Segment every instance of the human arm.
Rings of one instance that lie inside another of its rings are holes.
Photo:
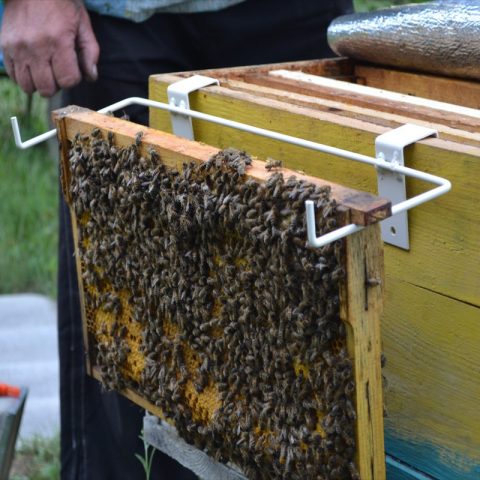
[[[99,47],[92,29],[88,14],[81,0],[6,0],[0,36],[0,47],[3,51],[5,66],[8,74],[25,92],[30,94],[37,90],[42,96],[51,97],[59,88],[69,88],[79,83],[82,78],[93,81],[97,78],[97,65],[99,54]]]

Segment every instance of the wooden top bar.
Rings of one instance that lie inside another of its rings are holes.
[[[116,144],[121,147],[128,146],[135,142],[136,135],[140,130],[143,134],[140,151],[145,154],[151,147],[159,153],[164,163],[171,167],[180,169],[185,162],[205,162],[220,149],[198,142],[192,141],[138,124],[78,107],[72,106],[53,112],[53,118],[59,130],[59,137],[62,148],[69,148],[62,144],[66,140],[72,141],[77,133],[84,134],[90,134],[93,129],[98,128],[103,132],[105,137],[108,132],[114,132]],[[350,212],[350,220],[359,225],[367,225],[375,223],[391,215],[391,202],[387,199],[378,197],[368,193],[346,187],[315,177],[306,175],[284,168],[276,169],[287,178],[293,175],[298,179],[307,181],[318,186],[330,186],[331,194],[338,204]],[[265,181],[272,174],[265,169],[265,162],[253,159],[252,165],[247,168],[247,175],[260,181]],[[64,173],[68,176],[68,168]]]

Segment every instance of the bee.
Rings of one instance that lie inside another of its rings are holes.
[[[265,163],[265,168],[267,171],[271,171],[273,169],[281,168],[282,166],[282,161],[269,158],[268,157],[266,164]]]

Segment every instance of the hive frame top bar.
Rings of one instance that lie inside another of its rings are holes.
[[[99,113],[113,112],[134,105],[139,105],[168,111],[173,114],[179,114],[191,118],[199,119],[235,129],[317,151],[374,166],[381,171],[394,172],[398,175],[408,176],[434,184],[435,188],[392,206],[392,216],[423,204],[448,192],[451,188],[450,181],[441,177],[403,166],[397,160],[388,161],[381,156],[376,158],[304,139],[261,128],[186,108],[139,97],[130,97],[98,110]],[[351,223],[319,237],[316,236],[314,202],[309,200],[305,200],[308,243],[312,246],[318,248],[345,237],[361,230],[365,227]],[[55,136],[56,129],[51,130],[24,142],[22,141],[18,122],[16,117],[10,117],[16,146],[21,149],[25,149],[43,142]],[[409,131],[422,128],[410,124]],[[394,130],[388,134],[394,136]],[[399,131],[404,127],[399,127]]]

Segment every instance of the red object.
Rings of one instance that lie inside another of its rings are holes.
[[[2,383],[0,383],[0,396],[5,396],[18,398],[20,397],[21,389],[18,387]]]

